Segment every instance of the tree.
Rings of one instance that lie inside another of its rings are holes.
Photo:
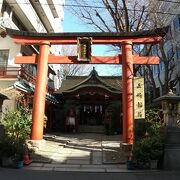
[[[87,24],[93,27],[97,30],[103,32],[125,32],[138,31],[143,29],[147,29],[146,26],[146,21],[147,21],[149,17],[148,13],[146,13],[147,6],[146,5],[147,3],[142,0],[137,0],[131,1],[131,3],[127,0],[108,0],[90,1],[80,0],[82,1],[75,0],[73,1],[72,2],[72,7],[71,9],[73,13],[81,18]]]
[[[171,32],[171,27],[169,26],[168,31],[165,37],[163,37],[163,38],[159,44],[155,45],[146,46],[147,50],[146,48],[145,54],[148,55],[155,55],[159,56],[160,60],[160,64],[155,66],[156,70],[154,73],[153,68],[153,66],[147,65],[146,66],[146,70],[144,75],[148,76],[146,78],[151,85],[152,87],[153,94],[153,98],[155,98],[160,95],[156,90],[156,84],[158,84],[162,94],[166,94],[170,91],[168,90],[171,89],[177,84],[178,80],[178,75],[176,71],[177,62],[175,60],[175,54],[174,47],[178,45],[178,44],[175,40],[175,38]],[[153,13],[150,13],[150,20],[149,22],[152,27],[157,28],[169,25],[173,17],[173,13],[176,14],[176,9],[172,4],[168,4],[165,2],[158,1],[156,0],[152,0],[154,1],[150,1],[149,8],[151,11],[153,8]],[[165,13],[159,13],[163,11]],[[169,12],[171,12],[171,15],[169,15]],[[155,73],[156,75],[153,74]]]
[[[167,26],[169,21],[173,17],[168,13],[172,11],[171,4],[163,4],[167,2],[156,0],[136,0],[132,1],[124,0],[101,0],[97,1],[73,0],[71,8],[72,12],[83,20],[87,24],[94,28],[95,30],[103,32],[130,32],[146,30],[152,30],[159,27]],[[158,78],[154,77],[153,66],[148,65],[145,67],[139,66],[135,66],[134,73],[137,74],[148,75],[147,83],[150,83],[153,90],[153,98],[155,98],[158,93],[156,91],[157,79],[161,89],[163,89],[163,94],[167,93],[172,83],[170,82],[178,82],[174,80],[172,81],[172,77],[175,66],[174,59],[172,54],[169,56],[167,52],[166,53],[167,38],[163,38],[162,42],[157,47],[157,54],[152,54],[160,56],[161,64],[157,66],[158,72]],[[143,54],[147,55],[151,55],[152,53],[153,46],[146,46],[147,51]],[[133,49],[137,54],[142,50],[142,46],[134,46]],[[162,72],[159,66],[163,64],[165,71],[163,76],[159,74]]]

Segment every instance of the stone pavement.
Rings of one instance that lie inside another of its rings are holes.
[[[28,166],[24,167],[24,169],[37,170],[65,171],[70,171],[91,172],[127,172],[126,165],[127,156],[121,151],[120,145],[121,139],[120,135],[115,135],[107,136],[102,134],[86,133],[80,133],[78,134],[66,134],[46,135],[44,137],[46,140],[46,144],[34,154],[30,156],[34,162]]]

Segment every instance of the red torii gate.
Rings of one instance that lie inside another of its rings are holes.
[[[133,55],[132,46],[133,44],[137,44],[158,43],[165,34],[165,29],[163,28],[161,29],[157,29],[153,31],[149,31],[126,33],[37,33],[21,31],[11,30],[13,29],[7,29],[7,34],[11,36],[15,43],[26,45],[36,45],[40,46],[39,55],[27,56],[17,56],[15,59],[15,63],[20,64],[37,64],[37,77],[34,98],[33,107],[33,111],[32,122],[33,120],[31,139],[34,140],[43,140],[43,131],[44,115],[45,107],[46,87],[47,83],[48,63],[57,64],[69,64],[73,63],[90,64],[122,64],[122,68],[123,96],[123,142],[133,144],[133,64],[159,64],[159,57],[141,57],[138,55]],[[92,44],[110,44],[117,45],[121,46],[122,51],[122,55],[111,57],[93,56],[90,62],[83,62],[77,61],[77,56],[58,56],[50,55],[49,52],[50,45],[57,44],[77,44],[77,37],[92,37]]]

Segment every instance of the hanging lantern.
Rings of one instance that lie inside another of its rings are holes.
[[[79,37],[77,40],[77,60],[80,61],[90,61],[91,57],[91,50],[92,38],[88,37]]]

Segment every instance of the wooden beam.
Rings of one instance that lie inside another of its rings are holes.
[[[59,56],[49,55],[48,62],[50,64],[122,64],[122,57],[121,55],[113,56],[92,56],[90,62],[86,61],[77,61],[77,56]],[[155,56],[144,57],[137,55],[133,55],[133,64],[159,64],[159,58]],[[16,56],[15,60],[15,64],[37,64],[38,56],[39,55],[34,55],[32,56]]]
[[[151,65],[155,64],[159,64],[160,62],[160,58],[156,56],[140,56],[137,54],[138,55],[133,55],[133,64],[141,65],[150,64],[148,65],[153,64]]]
[[[52,44],[56,44],[71,45],[77,44],[77,38],[75,37],[59,37],[61,38],[55,37],[35,37],[17,36],[12,36],[12,37],[15,43],[26,45],[41,45],[43,41],[49,41],[51,45]],[[92,37],[92,44],[119,44],[119,45],[128,39],[128,40],[133,42],[133,44],[139,44],[158,43],[163,38],[159,36],[151,37],[139,37],[141,38],[135,37],[128,37],[130,38],[122,37]]]

